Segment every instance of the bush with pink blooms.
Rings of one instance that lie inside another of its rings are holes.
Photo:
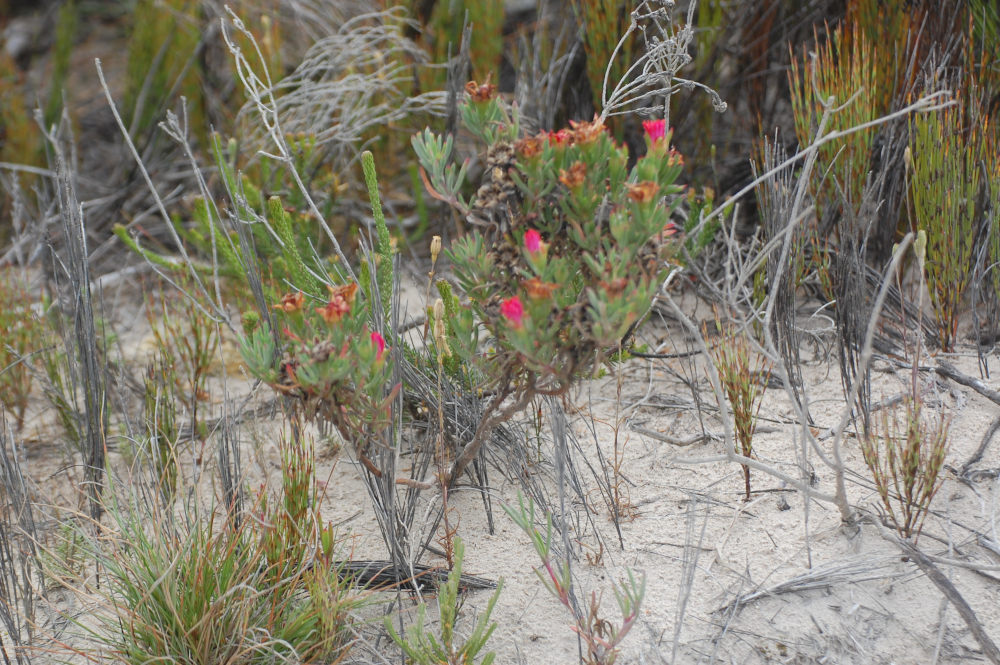
[[[451,346],[468,354],[464,361],[477,363],[492,381],[495,395],[562,394],[578,379],[595,374],[609,354],[629,345],[631,333],[648,311],[669,266],[679,255],[677,228],[671,220],[683,188],[675,184],[684,161],[670,146],[670,133],[661,119],[644,122],[646,150],[630,169],[628,148],[615,142],[600,120],[569,123],[572,127],[519,138],[517,111],[506,107],[488,86],[469,85],[462,113],[467,128],[487,144],[487,173],[475,197],[467,203],[460,193],[461,180],[450,165],[451,139],[443,141],[427,132],[413,138],[432,195],[451,204],[477,227],[453,244],[449,253],[455,278],[476,317],[458,317],[450,323],[454,336],[464,337]],[[465,340],[477,337],[481,325],[491,337],[485,357]]]
[[[251,373],[281,394],[292,399],[306,419],[334,425],[345,439],[358,447],[370,433],[380,431],[388,424],[390,402],[395,391],[386,389],[391,370],[389,353],[383,336],[369,327],[369,311],[359,299],[357,283],[351,282],[338,287],[328,286],[328,298],[309,302],[309,297],[301,292],[288,293],[273,305],[278,340],[265,326],[258,326],[244,338],[241,351]],[[276,342],[282,345],[277,353]]]

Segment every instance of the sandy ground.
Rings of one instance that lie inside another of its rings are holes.
[[[744,503],[742,469],[734,463],[700,461],[723,453],[726,442],[710,437],[694,443],[684,441],[702,432],[689,389],[677,379],[684,375],[706,384],[700,360],[632,360],[624,367],[617,410],[618,376],[588,382],[572,397],[569,421],[577,441],[595,466],[598,446],[606,459],[613,458],[613,424],[619,420],[619,442],[624,442],[620,475],[635,517],[621,521],[620,543],[594,477],[582,472],[587,505],[569,495],[567,510],[581,528],[569,534],[579,554],[572,561],[578,599],[600,598],[602,617],[614,625],[621,620],[611,587],[631,570],[647,581],[639,620],[624,642],[619,663],[947,663],[988,662],[957,610],[871,519],[846,527],[833,504],[813,499],[765,473],[753,471],[753,498]],[[1000,443],[994,440],[968,481],[956,474],[977,448],[1000,408],[973,390],[924,373],[919,380],[928,406],[951,415],[951,432],[945,479],[918,543],[964,598],[987,633],[1000,640],[1000,557],[996,532]],[[498,507],[517,500],[517,485],[491,473],[495,532],[488,531],[478,491],[453,492],[451,506],[467,548],[466,572],[506,583],[493,616],[499,626],[489,644],[499,663],[578,663],[578,645],[569,614],[540,584],[533,570],[539,564],[527,538]],[[316,475],[327,487],[321,508],[325,518],[339,523],[345,545],[359,558],[384,558],[384,548],[359,471],[345,456],[321,455]],[[79,466],[68,465],[53,437],[52,414],[41,412],[27,426],[25,467],[48,502],[76,506],[72,481],[80,476]],[[801,479],[802,437],[786,392],[773,387],[767,391],[754,447],[758,460]],[[803,348],[803,376],[816,432],[837,425],[845,403],[830,337],[818,345]],[[243,426],[244,462],[250,485],[280,478],[275,441],[280,421],[260,419]],[[843,444],[849,500],[866,516],[882,512],[856,438],[848,437]],[[910,375],[880,360],[873,366],[873,402],[904,392]],[[134,361],[150,350],[144,316],[120,322],[117,329],[124,350]],[[835,473],[810,449],[813,492],[832,494]],[[703,427],[712,434],[724,432],[712,393],[704,391]],[[489,599],[489,591],[470,593],[463,608],[467,627]],[[975,354],[965,353],[948,358],[963,374],[978,376]],[[652,344],[671,335],[670,330],[649,325],[642,334]],[[76,613],[87,605],[58,591],[53,598]],[[209,463],[202,478],[205,489],[213,486],[214,467]],[[832,455],[832,437],[819,442],[825,455]],[[246,390],[250,384],[230,380],[230,391]],[[983,382],[998,391],[997,374]],[[73,643],[72,627],[59,638]]]

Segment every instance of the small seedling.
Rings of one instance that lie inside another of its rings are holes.
[[[490,622],[490,618],[503,586],[502,578],[497,584],[497,588],[468,638],[461,642],[455,631],[459,614],[459,595],[464,551],[464,546],[460,537],[454,537],[454,564],[445,585],[441,587],[438,599],[440,615],[440,635],[436,636],[426,627],[426,603],[420,603],[416,622],[407,629],[404,638],[392,626],[392,617],[386,617],[385,626],[391,638],[403,651],[410,662],[421,665],[489,665],[495,660],[495,653],[489,652],[483,655],[481,660],[476,660],[498,624]]]
[[[568,561],[558,561],[553,554],[553,526],[551,516],[546,515],[544,532],[537,526],[534,503],[519,496],[517,508],[505,505],[504,509],[518,527],[528,535],[536,552],[541,560],[542,566],[534,571],[545,587],[570,613],[574,620],[573,630],[579,635],[585,645],[584,664],[589,665],[613,665],[619,655],[620,645],[637,621],[641,604],[644,597],[646,580],[644,576],[638,577],[629,569],[627,582],[615,585],[613,590],[622,618],[618,626],[600,616],[600,596],[593,591],[587,603],[582,608],[573,596],[573,580]]]

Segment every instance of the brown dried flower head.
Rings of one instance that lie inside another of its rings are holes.
[[[552,294],[558,289],[559,285],[555,283],[545,282],[541,281],[537,276],[522,282],[526,295],[533,300],[543,300],[551,298]]]
[[[595,113],[594,120],[590,122],[582,121],[570,121],[570,125],[572,126],[574,139],[577,144],[587,144],[596,141],[605,130],[605,126]]]
[[[578,160],[572,165],[568,171],[564,169],[560,169],[559,179],[562,184],[571,189],[581,186],[584,182],[587,170],[586,164]]]
[[[537,136],[529,136],[521,139],[515,143],[515,148],[519,156],[525,158],[532,158],[538,156],[542,151],[544,143],[543,137]]]
[[[651,181],[644,181],[637,184],[626,184],[628,191],[628,196],[633,200],[639,203],[646,203],[652,201],[656,196],[659,190],[659,185]]]
[[[483,84],[478,84],[474,81],[469,81],[464,88],[474,102],[486,102],[492,100],[496,94],[497,87],[489,82],[489,75]]]
[[[292,313],[300,311],[304,305],[305,299],[303,292],[296,292],[283,295],[280,303],[273,305],[273,308],[288,313]]]
[[[341,320],[345,314],[350,312],[358,286],[354,281],[349,284],[337,287],[328,286],[330,297],[328,302],[324,307],[316,308],[317,313],[330,325]]]

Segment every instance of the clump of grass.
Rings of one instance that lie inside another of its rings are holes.
[[[850,23],[835,30],[812,59],[804,54],[801,59],[793,57],[789,78],[796,136],[800,145],[809,145],[819,133],[842,131],[871,121],[884,114],[888,107],[879,95],[875,50],[857,23]],[[805,269],[817,271],[825,295],[830,296],[829,262],[826,250],[835,219],[855,211],[860,207],[870,167],[870,153],[875,134],[875,129],[866,129],[827,143],[818,149],[816,167],[811,173],[810,190],[816,204],[818,223],[808,230],[808,242],[814,245],[811,264]]]
[[[489,72],[498,71],[503,50],[503,27],[505,12],[503,3],[462,0],[449,0],[434,3],[433,8],[424,21],[421,40],[434,63],[444,63],[459,52],[463,29],[466,24],[471,25],[474,38],[469,44],[469,56],[473,77],[485,78]],[[421,71],[421,82],[425,90],[441,90],[445,87],[447,72],[444,68],[432,69],[426,68]],[[410,1],[415,6],[417,1]]]
[[[923,412],[924,406],[918,386],[918,370],[921,353],[921,341],[918,337],[913,353],[909,394],[901,406],[893,407],[891,418],[887,410],[882,413],[881,423],[875,422],[860,440],[864,459],[870,470],[881,500],[894,526],[903,538],[918,537],[932,501],[943,480],[940,476],[948,446],[949,421],[943,413],[936,419],[925,418]],[[926,275],[929,271],[928,252],[928,234],[920,230],[914,245],[922,294]]]
[[[582,27],[581,32],[586,60],[586,71],[592,94],[595,109],[602,108],[602,93],[604,89],[606,70],[610,80],[617,81],[623,78],[632,55],[635,42],[635,34],[630,32],[620,47],[625,57],[614,57],[621,35],[626,34],[630,19],[628,11],[629,3],[622,3],[617,0],[574,0],[572,4],[578,21]]]
[[[143,385],[144,394],[143,415],[146,434],[143,441],[148,444],[149,454],[160,491],[166,505],[170,503],[176,491],[178,476],[177,446],[181,437],[177,423],[177,389],[176,376],[171,362],[161,358],[148,368]]]
[[[144,136],[159,120],[165,106],[169,105],[175,94],[186,96],[193,127],[205,128],[200,66],[195,56],[200,35],[200,3],[195,0],[140,0],[131,15],[134,19],[128,49],[124,107],[126,122],[133,137]]]
[[[342,580],[334,556],[337,545],[330,527],[323,528],[314,507],[311,448],[295,440],[282,444],[283,486],[277,501],[261,495],[254,509],[255,518],[216,524],[216,512],[188,508],[181,519],[142,498],[134,486],[126,489],[110,484],[108,489],[126,497],[109,499],[107,507],[111,528],[86,541],[89,553],[103,568],[101,593],[107,604],[100,616],[102,624],[92,632],[111,662],[130,664],[161,662],[188,664],[252,665],[279,662],[338,662],[351,647],[351,611],[359,602]]]

